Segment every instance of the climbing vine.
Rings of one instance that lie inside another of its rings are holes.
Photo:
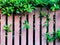
[[[53,34],[47,33],[45,35],[46,39],[49,39],[46,41],[51,42],[55,40],[58,39],[60,40],[60,28],[58,28],[57,31],[53,32],[51,33]],[[53,36],[54,35],[56,36]]]

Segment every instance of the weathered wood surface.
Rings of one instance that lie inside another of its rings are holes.
[[[35,13],[35,45],[40,45],[40,21],[39,14],[39,10],[36,10]],[[19,37],[20,33],[19,35],[20,31],[20,17],[16,15],[15,16],[15,20],[14,24],[15,28],[14,33],[15,34],[14,37],[14,43],[15,45],[19,45],[20,41],[19,43]],[[28,45],[33,45],[33,18],[34,12],[33,12],[28,15],[29,19],[27,20],[29,20],[30,28],[28,31]],[[5,38],[6,34],[5,36],[5,31],[3,29],[4,24],[5,26],[6,19],[5,21],[6,16],[1,15],[1,44],[5,45]],[[42,19],[42,45],[46,45],[46,40],[44,36],[44,33],[46,33],[46,28],[44,27],[43,29],[43,25],[46,19],[45,17],[43,18]],[[22,29],[21,39],[21,43],[22,45],[26,45],[26,29],[24,29],[23,31]],[[56,11],[56,28],[57,30],[60,26],[60,10]],[[49,32],[52,33],[53,31],[53,15],[54,15],[51,11],[50,13],[50,17],[51,19],[49,23]],[[10,32],[9,31],[7,41],[7,45],[12,45],[12,41],[13,37],[12,36],[12,32]],[[8,16],[8,25],[11,24],[13,25],[12,18],[13,20],[12,14],[9,18]],[[26,19],[26,16],[22,16],[22,21],[21,19],[22,23],[21,26],[25,25],[23,24]],[[60,44],[57,40],[56,43],[56,45],[60,45]],[[50,42],[49,45],[53,45],[53,42]],[[11,31],[12,31],[12,25],[11,27]]]

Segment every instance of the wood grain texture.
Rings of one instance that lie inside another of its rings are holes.
[[[5,45],[5,35],[6,37],[5,33],[4,28],[3,30],[5,23],[5,17],[7,16],[2,16],[1,14],[1,44]]]
[[[39,15],[39,10],[38,8],[35,12],[35,45],[40,45],[40,21],[39,17],[40,13]],[[33,45],[33,18],[34,12],[30,13],[29,13],[28,17],[29,16],[28,22],[29,20],[30,29],[28,31],[28,45]],[[20,19],[19,16],[16,15],[15,18],[15,25],[14,23],[15,26],[14,35],[15,33],[14,37],[14,41],[15,45],[19,45],[20,41],[19,43],[19,37],[20,33],[19,35],[20,30],[19,32],[20,29],[19,24],[20,26],[20,21],[19,23]],[[1,15],[1,44],[5,45],[5,30],[4,32],[3,28],[5,24],[5,20],[6,22],[5,18],[6,17]],[[46,27],[43,28],[44,22],[45,24],[46,18],[44,16],[42,19],[42,45],[46,45],[46,40],[44,36],[44,35],[46,32]],[[26,45],[26,29],[23,29],[21,28],[22,29],[21,40],[21,45]],[[59,10],[57,11],[56,12],[56,32],[57,30],[60,26],[60,10]],[[53,31],[53,15],[54,15],[51,11],[50,13],[50,17],[51,19],[49,23],[49,32],[52,33]],[[7,41],[8,45],[12,45],[12,33],[13,32],[10,32],[8,34],[8,40],[7,38],[8,42]],[[24,26],[24,22],[26,19],[26,15],[24,16],[22,16],[22,20],[21,24],[22,22],[21,26],[22,28]],[[8,16],[8,25],[13,23],[12,20],[13,20],[11,15],[9,18]],[[56,45],[60,45],[60,44],[56,39]],[[53,45],[53,42],[50,42],[49,45]],[[12,24],[10,30],[11,28],[11,31],[12,31],[12,26]]]
[[[8,42],[7,41],[8,44],[6,45],[12,45],[12,17],[11,15],[9,18],[8,16],[8,25],[10,25],[11,23],[10,31],[11,29],[11,32],[8,33],[8,40],[7,38]]]

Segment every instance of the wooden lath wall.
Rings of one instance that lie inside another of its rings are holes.
[[[54,42],[47,43],[45,37],[44,38],[44,33],[46,33],[47,32],[45,26],[43,29],[44,22],[45,24],[46,18],[44,17],[42,18],[42,22],[41,20],[39,11],[40,11],[38,8],[37,11],[36,9],[34,13],[34,10],[31,14],[30,12],[29,14],[24,16],[12,15],[9,17],[2,15],[1,16],[1,44],[6,45],[52,45],[57,44],[55,45],[59,45],[60,43],[56,41]],[[54,24],[53,23],[54,20],[53,19],[54,14],[51,12],[49,12],[50,14],[51,22],[50,20],[48,29],[49,31],[48,32],[52,33],[54,31],[53,28]],[[56,23],[55,26],[56,24],[56,28],[57,30],[60,26],[59,22],[60,23],[59,19],[60,21],[60,17],[59,13],[60,15],[60,10],[58,10],[58,12],[57,10],[55,15],[56,17],[56,21],[55,19]],[[3,28],[5,24],[9,24],[8,25],[12,24],[11,29],[12,32],[9,32],[6,37],[6,33],[3,29]],[[30,29],[26,29],[22,30],[22,27],[24,24],[25,19],[26,21],[27,19],[30,25]],[[56,31],[56,30],[55,29],[55,31]],[[57,43],[55,43],[55,42],[56,42]],[[54,43],[54,44],[53,44],[53,43]]]

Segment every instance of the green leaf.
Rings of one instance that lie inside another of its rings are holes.
[[[27,20],[25,20],[24,25],[22,28],[23,29],[29,29],[30,27],[30,26]]]
[[[46,33],[45,36],[48,42],[51,42],[55,39],[48,33]]]
[[[58,28],[57,32],[57,36],[60,37],[60,28]]]
[[[46,23],[42,26],[45,27],[49,26],[48,25],[48,23]]]
[[[7,15],[10,16],[10,14]]]
[[[12,31],[10,29],[11,25],[12,24],[8,25],[4,25],[4,28],[3,28],[6,32],[7,30],[7,33]]]
[[[55,7],[54,6],[50,8],[52,9],[50,10],[55,11]]]

